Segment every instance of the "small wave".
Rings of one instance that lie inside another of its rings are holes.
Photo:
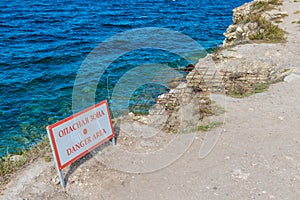
[[[31,85],[38,85],[40,83],[49,83],[54,81],[58,83],[61,82],[61,83],[66,82],[70,82],[64,80],[70,80],[76,77],[74,76],[76,75],[69,74],[69,73],[67,74],[55,74],[51,75],[47,74],[43,74],[40,76],[33,79],[29,82],[24,85],[25,88],[27,88]]]
[[[53,39],[44,38],[39,40],[34,39],[26,40],[26,42],[31,43],[38,43],[36,42],[41,43],[51,43],[56,41],[57,40]]]
[[[10,65],[10,64],[5,62],[0,62],[0,68],[5,67],[11,66]]]
[[[0,24],[0,28],[18,28],[15,26],[3,24]]]
[[[102,26],[105,27],[112,27],[127,28],[132,28],[134,27],[130,24],[117,24],[107,23],[103,23]]]
[[[58,65],[63,64],[70,63],[74,62],[79,61],[82,59],[81,56],[81,54],[76,55],[72,55],[66,54],[68,55],[56,56],[48,56],[43,58],[37,59],[32,61],[31,64],[49,64]]]

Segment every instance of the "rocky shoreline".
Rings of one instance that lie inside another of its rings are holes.
[[[158,97],[157,105],[152,108],[149,116],[138,116],[131,113],[128,118],[140,124],[158,126],[164,124],[164,131],[168,132],[185,131],[181,127],[208,125],[212,122],[222,121],[224,113],[217,109],[220,102],[212,95],[230,95],[221,97],[228,104],[226,110],[227,119],[225,125],[222,129],[225,133],[219,143],[208,158],[199,163],[199,150],[193,147],[175,163],[167,169],[147,174],[128,174],[103,165],[99,160],[107,158],[111,159],[110,154],[112,150],[105,150],[101,153],[100,158],[88,158],[67,170],[68,184],[66,190],[61,189],[52,163],[47,163],[43,160],[38,159],[27,167],[17,172],[2,193],[2,199],[80,199],[84,198],[95,199],[135,199],[139,198],[158,199],[197,199],[201,198],[210,199],[251,199],[257,198],[266,199],[294,199],[299,196],[299,177],[297,170],[299,166],[299,149],[296,148],[299,137],[297,122],[299,116],[297,87],[300,79],[300,55],[299,51],[300,28],[294,21],[300,20],[300,4],[296,1],[288,0],[282,1],[268,0],[260,1],[256,0],[234,9],[233,24],[226,31],[223,47],[199,61],[186,77],[186,82],[180,83],[169,92]],[[128,137],[119,136],[119,144],[127,150],[132,150],[142,152],[149,150],[159,150],[161,141],[172,139],[178,134],[167,134],[155,141],[145,140],[139,142],[138,137],[131,141]],[[271,41],[269,32],[260,26],[265,20],[280,28],[285,34],[283,39],[280,31],[278,36],[278,29],[267,24],[269,28],[276,31],[276,44],[272,34]],[[197,135],[194,143],[200,145],[204,137],[202,133]],[[186,116],[181,115],[183,109],[190,114]],[[271,92],[252,95],[266,91],[270,86]],[[125,158],[120,156],[119,163],[125,162]],[[128,129],[133,135],[136,127]],[[255,17],[246,20],[253,12]],[[126,121],[121,125],[125,126],[131,123]],[[257,25],[251,19],[258,19]],[[138,125],[138,129],[145,126]],[[183,125],[179,125],[179,120]],[[238,23],[242,21],[247,23]]]
[[[215,115],[212,111],[214,106],[210,97],[213,94],[222,94],[240,98],[244,97],[267,90],[270,84],[282,81],[291,71],[288,66],[280,65],[274,60],[258,54],[257,57],[249,56],[247,52],[239,53],[237,49],[240,46],[251,45],[248,51],[253,51],[253,45],[264,42],[273,45],[278,42],[284,43],[286,39],[284,35],[284,31],[277,26],[288,14],[282,11],[282,5],[281,1],[275,0],[257,0],[245,4],[233,10],[233,24],[229,26],[224,34],[225,38],[223,45],[212,54],[208,54],[205,58],[200,59],[198,63],[194,66],[190,65],[186,67],[186,71],[189,71],[185,78],[180,78],[172,83],[173,87],[169,93],[160,95],[157,99],[157,105],[150,109],[149,116],[138,117],[130,112],[131,119],[138,121],[145,124],[152,125],[154,121],[149,119],[157,118],[157,113],[160,113],[160,118],[166,118],[163,130],[170,132],[182,132],[181,123],[183,127],[190,126],[194,127],[207,125],[205,117]],[[179,113],[183,113],[187,109],[191,115],[185,115],[183,120]],[[268,55],[272,56],[271,51]]]

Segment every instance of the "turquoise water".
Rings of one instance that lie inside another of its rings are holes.
[[[0,1],[0,120],[0,157],[8,152],[15,152],[29,147],[37,142],[46,134],[45,127],[72,114],[72,93],[77,71],[87,55],[102,41],[118,33],[135,28],[154,27],[168,28],[187,35],[195,40],[206,49],[210,50],[221,44],[224,38],[222,34],[231,23],[232,9],[248,1],[245,0],[229,0],[225,2],[220,0],[211,1],[207,0],[198,1],[178,0],[156,0],[152,1],[140,0],[123,0],[116,2],[106,1],[45,1],[27,0],[23,1]],[[171,67],[177,67],[189,64],[177,56],[160,50],[147,49],[134,51],[122,56],[110,65],[103,76],[109,77],[109,86],[111,90],[120,77],[128,70],[145,63],[164,63]],[[96,94],[96,102],[107,98],[107,85],[106,78],[100,78]]]

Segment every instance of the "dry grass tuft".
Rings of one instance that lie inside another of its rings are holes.
[[[24,152],[19,152],[18,157],[18,159],[13,159],[17,156],[15,155],[8,155],[4,157],[0,158],[0,191],[4,189],[5,186],[9,181],[13,173],[22,168],[26,166],[33,161],[38,158],[44,158],[46,162],[50,162],[52,157],[51,154],[51,149],[48,138],[46,136],[42,141],[33,147],[27,150],[22,151]]]

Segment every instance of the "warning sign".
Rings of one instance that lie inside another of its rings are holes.
[[[103,143],[108,140],[114,137],[114,133],[111,120],[107,101],[105,100],[96,105],[86,109],[67,118],[47,127],[49,138],[52,144],[58,167],[60,170],[67,166]]]

